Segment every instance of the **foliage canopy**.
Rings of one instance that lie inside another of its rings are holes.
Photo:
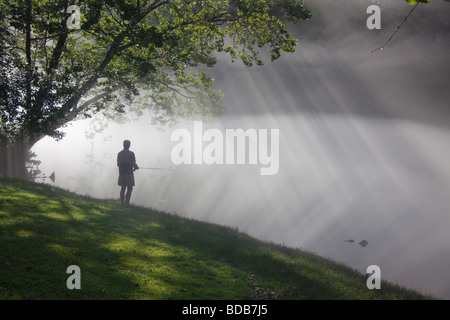
[[[311,13],[298,1],[282,0],[92,0],[77,1],[59,0],[0,0],[0,78],[0,142],[9,144],[19,140],[31,146],[46,135],[57,139],[62,137],[61,127],[81,114],[90,115],[96,112],[107,110],[123,113],[126,105],[133,104],[151,108],[162,122],[175,116],[210,115],[221,113],[222,106],[222,93],[212,87],[214,82],[204,71],[198,70],[200,66],[212,67],[216,62],[215,53],[227,53],[233,61],[241,60],[247,66],[263,64],[257,50],[264,47],[270,50],[271,60],[276,60],[283,52],[293,52],[297,41],[287,32],[286,23],[309,18]],[[68,11],[69,5],[76,5],[79,13]],[[74,19],[78,19],[80,28],[73,28]]]

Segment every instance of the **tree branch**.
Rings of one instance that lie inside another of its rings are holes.
[[[31,29],[32,9],[32,5],[31,0],[28,0],[26,6],[27,4],[26,11],[26,37],[25,42],[26,40],[25,47],[26,59],[28,67],[26,78],[26,108],[31,111],[32,99],[32,71],[33,73],[31,54]]]
[[[66,44],[67,37],[67,33],[63,34],[61,34],[58,39],[57,43],[53,51],[50,61],[47,71],[47,74],[51,74],[56,67],[58,66],[64,47]]]
[[[104,92],[86,101],[77,108],[78,103],[83,96],[96,85],[98,79],[109,64],[118,53],[136,44],[132,42],[122,45],[123,40],[125,39],[130,29],[134,27],[138,24],[150,13],[160,7],[166,4],[170,4],[170,0],[160,2],[156,1],[151,4],[140,13],[135,16],[130,22],[126,29],[119,33],[111,44],[97,68],[94,69],[92,74],[81,86],[72,97],[72,98],[63,105],[60,109],[60,114],[66,115],[64,117],[59,119],[66,123],[74,119],[84,110],[90,105],[111,94],[119,88],[115,87],[112,91]],[[194,21],[185,21],[178,25],[171,27],[167,30],[171,31],[182,26],[196,22]],[[192,98],[181,92],[175,88],[167,87],[188,99]],[[222,17],[224,14],[222,14],[212,17],[210,21],[214,19]],[[47,120],[53,122],[52,118]],[[59,52],[55,47],[55,52]],[[60,39],[65,36],[62,34]]]
[[[64,119],[67,120],[66,123],[73,120],[82,112],[88,107],[93,104],[110,95],[122,88],[122,85],[117,85],[112,88],[112,90],[103,92],[88,100],[81,104],[81,105],[70,111]]]
[[[76,108],[75,112],[78,114],[83,111],[89,106],[106,97],[112,94],[122,88],[122,85],[116,85],[110,90],[104,92],[86,101],[82,104]]]
[[[394,36],[399,30],[402,25],[412,13],[415,9],[420,3],[421,2],[417,2],[406,16],[403,20],[397,27],[396,29],[389,38],[382,46],[375,49],[371,51],[371,53],[375,52],[379,50],[383,50],[383,49],[391,40]]]
[[[94,70],[94,74],[82,85],[77,94],[72,101],[68,103],[65,107],[68,111],[72,109],[78,102],[80,98],[92,88],[102,72],[112,60],[116,54],[136,44],[132,43],[120,46],[123,40],[124,40],[129,29],[132,28],[138,24],[151,12],[155,10],[159,7],[169,2],[168,0],[157,4],[154,3],[147,8],[142,14],[136,16],[130,23],[127,29],[120,33],[113,42],[110,47],[106,53],[104,58],[98,67]]]
[[[68,34],[67,32],[66,32],[59,35],[56,46],[53,50],[48,69],[47,70],[47,74],[51,74],[56,67],[58,66],[64,47],[65,47]],[[66,0],[65,5],[66,8],[68,4],[68,1]]]

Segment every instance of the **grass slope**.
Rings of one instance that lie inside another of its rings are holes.
[[[381,290],[368,290],[365,276],[343,265],[300,250],[259,241],[231,228],[196,221],[137,206],[121,207],[116,201],[90,199],[51,186],[16,181],[0,178],[0,299],[277,299],[423,299],[423,295],[382,282]],[[81,270],[81,290],[69,290],[65,284],[70,274],[65,273],[69,265],[78,265]]]

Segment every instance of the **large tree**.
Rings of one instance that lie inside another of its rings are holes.
[[[299,1],[289,0],[69,0],[0,0],[0,175],[27,178],[26,162],[32,146],[46,135],[59,140],[63,134],[60,129],[79,116],[104,111],[124,112],[126,105],[138,105],[152,109],[155,114],[162,117],[220,114],[222,106],[220,91],[214,90],[213,81],[198,67],[215,65],[215,52],[227,52],[233,60],[240,60],[246,65],[261,64],[258,48],[267,48],[272,60],[278,59],[282,51],[293,53],[296,43],[287,30],[286,23],[309,18],[310,14]]]

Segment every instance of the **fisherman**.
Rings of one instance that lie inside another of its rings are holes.
[[[121,186],[120,195],[121,203],[128,205],[130,202],[131,195],[135,184],[134,177],[134,171],[140,169],[136,163],[135,153],[129,150],[131,143],[129,140],[124,140],[123,145],[124,149],[118,153],[117,158],[117,165],[119,168],[119,172],[118,185]]]

